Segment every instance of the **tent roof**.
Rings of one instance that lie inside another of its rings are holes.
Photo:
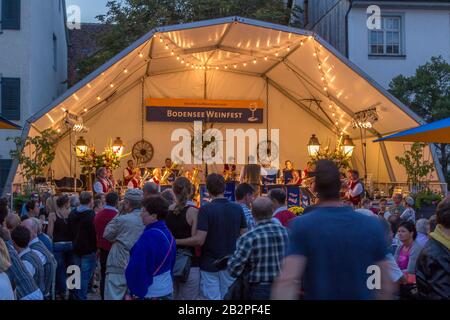
[[[414,142],[437,143],[450,143],[450,118],[445,119],[411,129],[407,130],[376,140],[375,142],[386,141],[395,141]]]
[[[323,124],[337,133],[347,133],[354,137],[359,137],[359,131],[352,128],[353,117],[356,112],[375,106],[380,120],[375,124],[371,134],[376,137],[412,127],[422,122],[420,118],[317,35],[308,31],[239,17],[231,17],[158,28],[151,31],[81,81],[48,106],[44,108],[27,121],[35,129],[40,131],[51,128],[64,130],[62,122],[67,112],[85,117],[91,112],[100,110],[107,104],[109,98],[127,91],[139,84],[143,77],[156,77],[163,74],[189,72],[214,72],[218,73],[231,72],[243,75],[262,78],[311,114]],[[233,90],[232,84],[223,90]]]

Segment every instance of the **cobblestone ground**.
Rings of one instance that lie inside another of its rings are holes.
[[[93,285],[92,289],[89,290],[88,295],[88,300],[96,301],[101,300],[100,289],[100,272],[99,261],[97,264],[97,267],[95,271],[93,281]]]

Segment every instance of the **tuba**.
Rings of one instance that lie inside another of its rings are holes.
[[[171,167],[170,168],[166,168],[161,179],[160,183],[161,185],[165,185],[168,184],[168,179],[173,172],[177,165],[176,163],[173,163]]]

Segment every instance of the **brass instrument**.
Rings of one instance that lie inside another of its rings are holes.
[[[225,170],[224,173],[224,177],[225,181],[230,181],[232,178],[232,171],[230,170]]]
[[[196,202],[199,206],[200,202],[200,181],[199,176],[198,178],[200,172],[204,172],[199,167],[195,167],[193,170],[192,176],[191,178],[191,182],[194,187],[194,190],[193,201]]]
[[[166,168],[160,182],[161,186],[162,185],[168,184],[168,179],[173,172],[177,165],[176,163],[172,163],[172,166],[170,168]]]
[[[146,167],[143,177],[141,179],[140,183],[140,187],[142,190],[147,180],[150,176],[151,175],[150,170],[149,171]]]

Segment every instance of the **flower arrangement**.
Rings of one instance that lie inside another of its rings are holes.
[[[98,155],[94,146],[89,146],[88,150],[84,156],[78,159],[82,168],[82,173],[85,174],[95,173],[98,168],[103,167],[112,170],[118,169],[120,166],[120,160],[130,155],[130,153],[124,155],[120,155],[114,152],[112,145],[112,140],[110,139],[109,143],[104,152]]]
[[[304,208],[299,206],[294,206],[288,209],[288,210],[297,216],[301,216],[304,212]]]
[[[309,166],[315,166],[318,161],[321,160],[327,159],[332,161],[336,164],[339,169],[349,169],[350,167],[350,157],[339,148],[339,145],[337,148],[333,149],[328,146],[324,147],[326,148],[321,148],[317,153],[316,155],[312,156],[311,155],[311,159],[308,163]]]

